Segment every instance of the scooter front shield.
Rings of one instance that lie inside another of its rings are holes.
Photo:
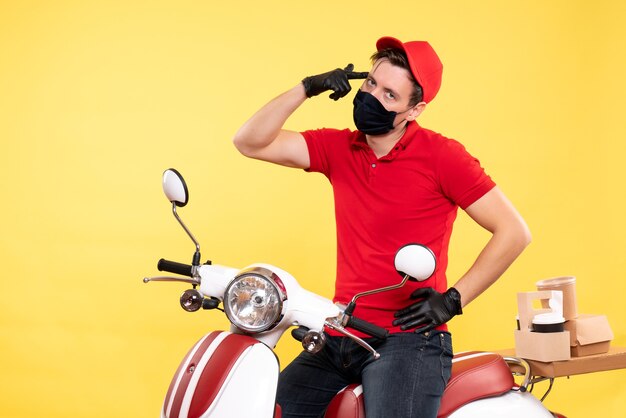
[[[554,418],[554,416],[545,408],[541,402],[530,393],[517,391],[512,391],[503,395],[482,399],[471,402],[463,406],[448,416],[448,418],[483,418],[487,417],[492,418]]]
[[[276,389],[279,372],[279,362],[272,350],[264,344],[251,337],[223,331],[215,331],[206,335],[196,343],[181,363],[169,387],[161,414],[161,418],[248,418],[252,416],[261,418],[274,416]]]

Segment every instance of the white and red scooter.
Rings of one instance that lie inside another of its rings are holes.
[[[172,206],[173,214],[195,244],[196,250],[190,265],[160,259],[157,269],[186,277],[163,276],[144,278],[144,282],[159,281],[174,281],[193,285],[180,296],[181,307],[190,312],[205,309],[219,309],[220,303],[231,324],[230,331],[213,331],[203,336],[191,349],[180,364],[170,384],[161,413],[161,418],[281,418],[280,406],[275,403],[280,362],[272,350],[286,330],[295,326],[292,334],[309,352],[316,353],[325,345],[324,328],[332,329],[352,339],[378,358],[380,354],[348,329],[354,329],[377,338],[386,338],[388,331],[351,315],[359,297],[399,288],[408,280],[426,280],[435,270],[435,257],[429,249],[419,244],[405,245],[395,256],[395,268],[403,277],[402,283],[355,296],[348,306],[337,306],[330,300],[303,289],[289,273],[269,264],[254,264],[242,269],[200,263],[200,246],[177,213],[177,208],[187,205],[188,191],[182,176],[172,168],[163,173],[163,189]],[[482,352],[467,352],[454,356],[451,378],[444,393],[438,417],[467,418],[504,417],[509,418],[562,417],[550,412],[527,389],[531,370],[523,359],[503,358],[498,354]],[[337,394],[326,411],[325,418],[365,417],[360,384],[349,386]],[[508,362],[526,369],[524,381],[519,386],[515,383]]]

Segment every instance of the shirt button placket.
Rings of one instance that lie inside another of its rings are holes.
[[[376,176],[376,174],[377,162],[371,162],[370,165],[369,173],[369,177],[372,178]]]

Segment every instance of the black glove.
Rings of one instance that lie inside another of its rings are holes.
[[[309,98],[320,94],[328,90],[334,91],[329,97],[335,101],[351,92],[351,87],[349,83],[349,79],[362,79],[367,78],[368,72],[353,72],[354,67],[353,64],[348,64],[343,70],[339,68],[325,73],[304,78],[302,82],[304,86],[306,95]]]
[[[410,328],[421,327],[415,331],[419,333],[427,332],[442,324],[447,322],[456,315],[462,314],[461,301],[461,294],[453,287],[441,294],[432,288],[421,288],[416,290],[411,294],[410,299],[421,299],[394,314],[396,318],[393,322],[394,326],[401,325],[401,330],[406,330]]]

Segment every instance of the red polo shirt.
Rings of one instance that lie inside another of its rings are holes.
[[[436,273],[428,280],[418,283],[410,282],[401,289],[360,298],[354,315],[395,332],[400,332],[400,328],[391,326],[394,312],[410,303],[409,296],[417,287],[432,287],[441,293],[447,289],[446,273],[448,245],[458,206],[464,210],[496,185],[482,168],[478,160],[470,155],[460,143],[419,126],[415,121],[408,125],[405,135],[385,157],[377,158],[360,131],[325,129],[303,132],[310,155],[310,171],[323,173],[331,182],[334,194],[337,237],[337,272],[334,301],[347,304],[356,293],[399,283],[401,277],[394,269],[394,255],[399,248],[408,243],[420,243],[429,247],[435,254],[437,261]]]

